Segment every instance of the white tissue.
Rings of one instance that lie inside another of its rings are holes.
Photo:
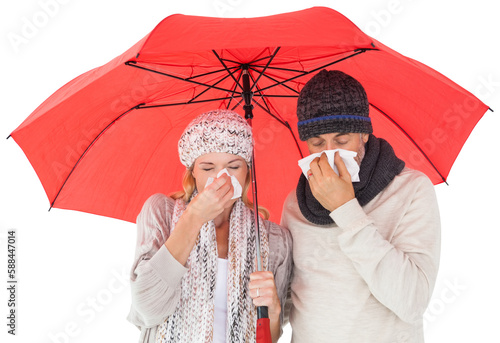
[[[320,157],[322,153],[326,153],[328,160],[329,164],[338,175],[338,170],[334,163],[334,156],[335,152],[339,152],[340,156],[345,164],[347,169],[351,176],[351,182],[359,182],[359,166],[355,159],[353,158],[357,156],[357,152],[341,149],[336,149],[334,150],[326,150],[319,153],[312,154],[298,161],[298,164],[306,178],[308,178],[307,172],[308,172],[310,168],[310,164],[315,157]]]
[[[242,187],[235,176],[229,174],[228,170],[225,168],[219,172],[215,178],[219,178],[224,173],[230,176],[232,184],[234,191],[233,197],[230,199],[235,199],[241,197],[242,193]],[[214,180],[214,178],[210,177],[207,180],[205,187],[209,186]]]

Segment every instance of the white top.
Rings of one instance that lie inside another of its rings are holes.
[[[227,311],[227,276],[228,260],[219,258],[218,259],[217,278],[216,283],[215,294],[214,303],[215,301],[214,316],[214,324],[213,343],[226,343],[226,333]]]

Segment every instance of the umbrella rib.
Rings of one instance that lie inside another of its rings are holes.
[[[234,64],[239,65],[240,63],[240,62],[224,58],[220,58],[221,61],[229,62]]]
[[[304,75],[308,73],[307,71],[302,70],[298,70],[286,68],[277,67],[269,66],[268,69],[284,71],[290,72],[294,72],[299,73]],[[257,67],[261,67],[263,66],[257,65],[252,65],[250,66]]]
[[[370,106],[371,106],[377,110],[382,114],[404,133],[404,134],[414,145],[421,153],[437,173],[441,178],[444,183],[448,184],[445,178],[440,172],[431,160],[427,155],[412,137],[394,120],[387,114],[379,108],[373,104],[369,102]]]
[[[226,62],[228,62],[239,65],[240,64],[242,63],[237,61],[226,59],[222,58],[220,59]],[[256,62],[270,58],[270,56],[264,56],[266,57],[262,57],[249,63],[249,64],[256,63]]]
[[[231,109],[231,111],[234,111],[239,105],[240,107],[242,100],[243,102],[243,96],[238,103],[234,105]],[[229,108],[229,107],[230,106],[226,107]]]
[[[280,118],[278,118],[274,115],[272,113],[267,100],[265,99],[268,98],[298,98],[298,95],[270,95],[270,96],[262,94],[259,94],[255,96],[257,96],[261,99],[267,109],[267,113],[272,116],[277,120],[281,122],[284,126],[289,127],[289,123]],[[253,100],[256,104],[262,107],[255,99],[255,97],[254,96]],[[256,84],[257,90],[256,92],[260,93],[260,89],[259,88]],[[253,79],[252,75],[249,76],[252,78]],[[293,136],[293,131],[292,134]]]
[[[273,56],[271,55],[263,57],[262,57],[258,59],[251,61],[253,62],[247,63],[250,65],[257,62],[267,59],[271,58]],[[263,51],[266,50],[265,48]]]
[[[220,69],[218,70],[201,74],[197,75],[187,78],[185,79],[187,80],[191,80],[196,78],[213,74],[218,73],[225,71],[227,71],[224,69]],[[227,69],[234,69],[238,68],[237,66],[235,67],[230,67]]]
[[[276,83],[280,82],[274,78],[273,78],[266,74],[261,74],[265,77],[271,80]],[[295,93],[299,94],[300,93],[296,90],[287,85],[283,84],[284,87],[294,92]],[[249,68],[257,72],[254,68]],[[268,68],[271,69],[271,67]],[[260,90],[257,91],[260,92]]]
[[[220,62],[223,66],[227,72],[233,79],[237,86],[238,85],[240,87],[243,92],[243,88],[236,78],[234,76],[232,72],[231,72],[215,50],[212,50],[212,51],[216,57]],[[236,71],[235,69],[235,72],[241,69],[241,67],[238,67]]]
[[[226,92],[231,93],[231,91],[227,89],[222,88],[211,85],[206,84],[192,80],[173,75],[158,71],[152,69],[137,65],[135,61],[126,61],[125,65],[152,72],[169,77],[186,82],[195,84],[214,89],[220,90]]]
[[[150,105],[146,105],[142,104],[137,107],[137,109],[144,109],[149,108],[164,107],[193,104],[202,103],[217,101],[220,101],[234,99],[234,97],[224,97],[220,98],[216,98],[203,100],[194,101],[190,100],[185,102],[174,103],[166,104]]]
[[[358,55],[367,51],[368,50],[375,50],[373,49],[356,49],[354,53],[350,55],[335,61],[328,63],[324,65],[311,70],[304,73],[285,80],[270,86],[269,86],[262,89],[260,90],[263,91],[273,87],[281,85],[285,83],[314,72],[345,60]]]
[[[264,103],[268,111],[270,111],[269,105],[266,100],[262,94],[258,94],[260,95],[256,95],[260,97],[260,98]],[[257,89],[257,92],[261,93],[260,92],[259,86],[256,83],[256,82],[251,74],[249,74],[249,75]],[[255,99],[254,102],[256,102]]]
[[[265,72],[269,66],[269,65],[275,57],[279,51],[281,47],[277,47],[273,53],[269,58],[266,65],[265,66],[261,72],[257,72],[259,73],[259,75],[256,80],[255,80],[253,85],[250,89],[250,92],[256,86],[261,77]]]
[[[54,207],[55,203],[70,177],[83,158],[89,150],[94,144],[102,135],[102,134],[118,120],[128,113],[135,109],[139,109],[141,105],[145,105],[142,103],[135,106],[126,111],[117,117],[112,121],[94,138],[83,152],[68,174],[66,178],[61,186],[50,206],[49,211]]]
[[[287,121],[284,121],[278,118],[273,114],[269,111],[265,109],[262,105],[254,100],[253,101],[254,103],[267,113],[276,120],[286,127],[290,132],[295,142],[301,158],[303,158],[303,155],[297,140],[291,128],[291,127]]]
[[[192,103],[195,99],[199,97],[211,89],[209,88],[208,88],[204,90],[197,95],[192,98],[188,103]],[[225,76],[215,83],[214,82],[214,86],[218,84],[223,81],[229,77],[229,75],[227,75]]]
[[[272,95],[258,94],[257,96],[268,98],[298,98],[298,95]]]
[[[233,92],[236,93],[236,88],[239,83],[240,80],[242,75],[241,72],[238,78],[238,83],[235,83],[234,86]],[[230,109],[229,108],[234,97],[232,97],[229,101],[226,107],[226,109]],[[240,103],[241,102],[237,102],[239,103],[234,106],[237,107]]]

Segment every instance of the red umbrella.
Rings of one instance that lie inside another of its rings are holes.
[[[41,181],[52,207],[77,210],[134,222],[144,201],[155,192],[169,193],[180,188],[180,182],[184,168],[178,160],[176,145],[182,131],[194,116],[213,108],[233,108],[243,114],[241,78],[244,70],[248,70],[253,95],[255,148],[260,203],[271,210],[271,219],[279,221],[284,196],[295,186],[300,172],[296,163],[305,147],[301,142],[296,143],[296,97],[304,83],[322,68],[339,69],[358,79],[367,90],[375,134],[388,140],[408,166],[425,172],[435,184],[445,181],[450,169],[467,137],[488,107],[470,93],[429,67],[401,55],[366,35],[344,16],[332,9],[319,7],[296,12],[265,17],[236,19],[172,15],[163,20],[153,31],[127,51],[113,60],[74,79],[57,91],[36,109],[11,135],[24,151]]]

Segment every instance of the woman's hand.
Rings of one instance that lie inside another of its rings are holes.
[[[274,279],[272,272],[268,271],[258,271],[250,274],[250,280],[249,284],[250,296],[253,300],[254,306],[267,306],[270,319],[273,318],[279,318],[281,311],[281,307],[275,284]]]
[[[187,207],[185,213],[192,223],[195,223],[196,226],[200,226],[209,221],[212,220],[222,213],[232,198],[234,191],[230,177],[226,174],[222,175],[216,179],[200,193],[195,197],[191,201]]]
[[[215,218],[224,211],[233,195],[233,189],[230,177],[229,178],[226,174],[222,175],[195,197],[191,201],[179,219],[175,229],[165,243],[166,247],[174,258],[183,265],[185,265],[203,224]]]
[[[308,178],[312,194],[324,208],[331,212],[347,202],[355,198],[355,194],[352,184],[351,177],[343,161],[338,152],[335,151],[334,162],[339,172],[338,176],[328,162],[327,154],[323,153],[319,158],[315,158],[310,164],[310,169],[308,173],[309,177]]]
[[[280,320],[281,306],[274,280],[273,272],[267,271],[260,271],[250,274],[250,280],[249,284],[250,296],[253,300],[254,306],[267,306],[270,323],[270,329],[273,342],[277,342],[280,335]]]

